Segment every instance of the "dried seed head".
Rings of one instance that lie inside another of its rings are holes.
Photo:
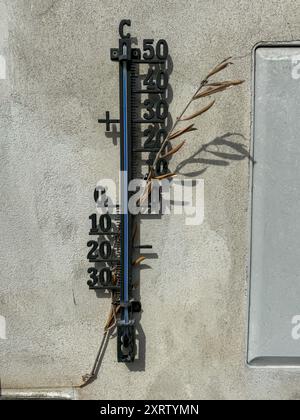
[[[186,142],[187,141],[183,141],[183,142],[171,149],[170,151],[160,157],[164,159],[169,157],[173,155],[179,151],[184,145]]]
[[[133,263],[133,266],[137,266],[141,264],[146,258],[145,256],[140,256],[140,257],[136,259]]]
[[[198,111],[186,117],[182,117],[181,121],[187,121],[192,119],[203,114],[212,108],[212,107],[215,103],[215,101],[212,101],[211,103]],[[203,96],[198,96],[201,94],[198,94],[198,95],[193,98],[196,99]]]
[[[194,127],[194,124],[192,124],[187,127],[181,128],[183,129],[178,130],[172,134],[170,135],[168,139],[171,140],[177,138],[183,134],[186,133],[197,130],[198,129]]]
[[[206,80],[207,80],[214,75],[220,72],[228,67],[228,66],[233,64],[234,63],[228,61],[233,57],[230,57],[224,60],[210,71],[206,78]]]
[[[170,178],[173,178],[177,176],[177,174],[175,173],[168,173],[170,174],[166,174],[159,176],[158,176],[155,178],[153,179],[160,180],[166,179]]]

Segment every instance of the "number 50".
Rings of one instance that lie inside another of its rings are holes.
[[[156,57],[160,60],[166,60],[168,56],[169,50],[167,42],[164,40],[158,40],[157,44],[155,49],[153,45],[155,40],[151,39],[145,39],[143,42],[143,48],[144,52],[143,56],[144,60],[152,60]]]

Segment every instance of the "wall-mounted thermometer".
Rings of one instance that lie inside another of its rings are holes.
[[[91,289],[97,290],[101,289],[111,291],[113,298],[112,320],[116,321],[118,333],[118,362],[133,362],[136,354],[134,312],[141,312],[141,304],[134,297],[133,271],[135,270],[133,263],[137,250],[152,247],[137,245],[134,238],[138,220],[129,210],[128,205],[131,195],[128,189],[128,185],[133,178],[147,179],[148,173],[138,173],[142,167],[143,155],[147,154],[146,164],[153,170],[154,165],[157,176],[161,176],[169,172],[167,159],[155,159],[167,135],[166,124],[168,116],[168,103],[166,99],[169,79],[167,70],[168,50],[168,44],[164,39],[156,42],[152,39],[143,40],[143,50],[133,47],[134,39],[125,31],[132,23],[128,20],[122,20],[119,29],[120,36],[119,47],[111,50],[111,59],[119,64],[120,114],[120,119],[110,119],[110,113],[106,111],[106,118],[98,121],[106,125],[106,132],[111,131],[111,124],[120,124],[120,147],[121,195],[119,204],[115,204],[116,212],[110,214],[108,211],[100,216],[94,214],[90,217],[92,225],[90,234],[99,237],[99,241],[90,241],[87,245],[91,248],[87,259],[96,265],[88,270],[92,279],[87,283]],[[96,189],[95,198],[97,202],[101,201],[108,208],[108,199],[109,191]]]

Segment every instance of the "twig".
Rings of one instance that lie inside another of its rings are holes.
[[[200,86],[184,108],[180,115],[177,118],[165,140],[163,142],[161,146],[159,151],[158,151],[155,159],[151,168],[153,170],[155,170],[155,166],[157,163],[159,159],[161,154],[169,140],[174,131],[181,120],[181,119],[186,112],[193,101],[195,96],[199,93],[202,88],[208,83],[208,82],[207,78],[201,82]]]
[[[214,67],[202,81],[196,91],[185,106],[183,110],[179,116],[173,124],[166,138],[163,142],[159,150],[156,155],[152,165],[150,166],[144,190],[142,196],[145,195],[151,181],[155,173],[156,166],[167,144],[172,138],[175,133],[174,132],[180,122],[184,120],[183,117],[186,112],[194,100],[201,98],[200,92],[204,87],[208,85],[210,78],[225,69],[233,63],[228,61],[232,58],[229,57]],[[234,81],[230,82],[224,82],[216,83],[214,88],[211,90],[210,94],[212,95],[235,85],[243,83],[243,81]],[[215,102],[212,102],[210,105],[191,116],[185,120],[191,119],[206,112],[213,106]],[[205,96],[209,96],[208,91],[207,91]]]

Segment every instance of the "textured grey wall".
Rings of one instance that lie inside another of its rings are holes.
[[[72,387],[80,383],[80,377],[91,368],[99,343],[102,325],[109,306],[109,300],[98,298],[86,288],[86,243],[89,226],[88,215],[94,211],[91,192],[99,178],[117,178],[118,150],[105,136],[97,121],[107,108],[117,114],[117,66],[109,61],[109,49],[117,44],[117,26],[121,18],[132,18],[132,31],[139,39],[164,37],[168,40],[174,65],[171,81],[174,93],[171,111],[174,118],[181,109],[183,100],[191,95],[202,75],[218,61],[230,55],[236,57],[236,66],[225,76],[246,78],[244,87],[220,96],[216,108],[197,122],[199,131],[192,135],[181,156],[172,162],[174,169],[180,160],[195,155],[194,163],[185,166],[181,172],[198,172],[205,181],[205,223],[198,227],[188,227],[176,216],[143,223],[142,234],[154,247],[160,259],[149,261],[152,269],[142,271],[141,292],[144,310],[141,323],[146,339],[146,364],[137,365],[137,371],[130,371],[126,366],[117,364],[115,339],[109,345],[97,381],[78,393],[81,398],[299,398],[299,376],[289,371],[251,370],[245,366],[246,340],[249,161],[246,155],[250,147],[251,51],[256,42],[300,39],[299,0],[209,0],[146,1],[84,0],[0,0],[0,53],[7,61],[6,79],[0,80],[0,140],[1,200],[0,313],[7,321],[7,340],[0,340],[2,387],[7,389]],[[217,138],[227,139],[239,145],[238,153],[226,144],[201,152],[201,147]],[[222,159],[208,151],[216,151],[226,154]]]

